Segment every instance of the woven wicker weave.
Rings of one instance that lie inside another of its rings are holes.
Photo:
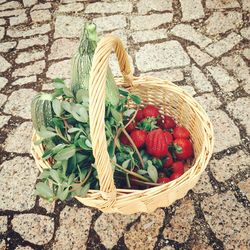
[[[95,207],[105,212],[109,213],[116,212],[124,214],[130,214],[138,212],[151,212],[160,207],[164,207],[168,206],[178,199],[184,197],[188,191],[194,187],[205,168],[211,156],[213,148],[214,138],[212,125],[207,115],[201,106],[188,94],[181,88],[168,81],[153,77],[134,77],[132,76],[127,54],[119,38],[112,36],[107,36],[99,42],[94,55],[92,67],[90,75],[89,92],[90,100],[89,112],[90,120],[90,132],[95,160],[100,184],[100,190],[90,190],[85,198],[76,197],[79,201],[88,206]],[[162,114],[168,114],[174,117],[178,123],[184,125],[190,132],[194,147],[194,152],[195,158],[193,162],[193,166],[179,178],[175,180],[165,184],[144,190],[116,189],[114,182],[112,169],[107,149],[107,144],[105,134],[104,118],[105,112],[105,95],[106,73],[110,55],[113,49],[114,49],[118,59],[123,78],[116,79],[117,84],[127,88],[142,98],[142,106],[148,104],[154,104],[159,107]],[[41,171],[45,168],[50,168],[50,163],[42,159],[43,149],[41,145],[35,145],[34,143],[38,138],[34,131],[32,139],[32,153],[35,159],[37,165]]]

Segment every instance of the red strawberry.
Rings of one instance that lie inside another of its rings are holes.
[[[164,124],[162,119],[158,119],[160,120],[157,120],[157,126],[163,129],[164,129]]]
[[[176,161],[178,162],[174,162],[172,165],[173,174],[174,173],[178,173],[183,174],[184,172],[184,164],[180,161]]]
[[[168,152],[167,154],[167,158],[163,166],[163,168],[167,168],[171,166],[173,163],[173,159],[172,155]]]
[[[157,183],[161,183],[161,184],[170,182],[170,178],[166,177],[160,177],[159,179],[158,177]]]
[[[190,137],[190,133],[189,132],[186,128],[181,126],[176,126],[178,127],[175,127],[173,131],[173,135],[175,139],[178,138],[184,138],[188,139]]]
[[[159,128],[149,132],[146,139],[146,149],[147,153],[158,158],[166,156],[168,152],[168,146],[165,139],[164,132],[162,131],[163,130]]]
[[[174,173],[170,176],[170,179],[171,181],[176,179],[180,177],[182,174],[180,173],[176,173],[178,172]]]
[[[156,117],[160,116],[160,114],[158,108],[153,105],[147,105],[143,110],[143,114],[145,118],[147,117],[151,117],[158,118]]]
[[[133,130],[130,135],[130,136],[134,143],[137,148],[142,148],[140,147],[144,146],[147,135],[147,132],[143,130]]]
[[[144,110],[139,109],[136,114],[135,119],[138,123],[139,122],[144,118],[143,111]]]
[[[167,144],[168,145],[172,143],[173,141],[173,137],[171,133],[167,131],[165,131],[164,134]]]
[[[125,145],[130,145],[130,143],[128,139],[124,133],[121,133],[120,137],[119,138],[121,143]]]
[[[126,131],[129,133],[131,133],[134,129],[135,131],[135,124],[136,123],[132,122],[126,127]]]
[[[175,127],[176,125],[176,124],[172,117],[168,116],[169,115],[165,115],[163,121],[163,125],[165,129],[170,129]]]
[[[178,159],[183,160],[187,159],[193,155],[193,148],[192,144],[188,139],[182,138],[178,138],[174,140],[174,144],[175,148],[176,149],[175,154],[177,158]]]

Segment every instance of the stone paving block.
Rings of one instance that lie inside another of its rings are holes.
[[[31,209],[35,204],[34,189],[37,177],[38,171],[33,160],[28,157],[18,156],[11,160],[5,161],[0,166],[0,186],[1,184],[0,197],[1,202],[0,205],[0,209],[6,210],[10,210],[21,211]]]
[[[246,11],[250,12],[250,5],[248,0],[242,0],[242,9]]]
[[[137,43],[144,42],[148,42],[160,39],[167,38],[167,31],[164,29],[160,29],[156,30],[151,30],[137,31],[133,33],[132,32],[132,37],[135,42]]]
[[[14,249],[17,250],[32,250],[32,248],[28,246],[18,246]]]
[[[238,82],[231,76],[230,76],[228,72],[220,66],[208,66],[207,68],[209,72],[210,72],[212,76],[224,92],[228,92],[233,91],[239,87]]]
[[[186,92],[192,96],[194,96],[196,93],[193,87],[188,85],[185,85],[180,87],[186,91]]]
[[[31,11],[37,10],[41,10],[48,9],[52,7],[52,4],[49,2],[45,2],[47,3],[40,3],[36,5],[33,6],[35,7],[32,7]]]
[[[242,29],[241,30],[240,32],[243,37],[249,40],[250,40],[250,26],[248,27],[246,27]]]
[[[214,111],[208,111],[208,114],[210,118],[214,128],[216,128],[214,131],[215,136],[215,140],[216,142],[214,146],[214,152],[216,153],[226,149],[230,147],[235,146],[240,144],[240,136],[238,127],[234,124],[234,122],[230,119],[226,113],[221,110],[218,110]]]
[[[0,56],[0,72],[4,72],[10,68],[11,66],[11,65],[4,57]]]
[[[5,216],[0,216],[0,233],[3,234],[7,231],[7,217]]]
[[[28,83],[34,82],[35,84],[37,81],[37,77],[35,76],[27,76],[29,77],[25,77],[19,78],[10,84],[14,86],[17,85],[24,85]]]
[[[22,5],[17,1],[9,1],[5,3],[4,2],[1,6],[0,4],[0,11],[12,9],[17,9],[22,7]]]
[[[98,234],[102,243],[106,248],[110,249],[116,244],[119,239],[123,234],[126,228],[126,226],[136,220],[139,216],[139,214],[131,215],[111,214],[105,214],[103,213],[97,220],[95,223],[94,229]]]
[[[126,27],[127,26],[126,17],[122,15],[113,15],[111,16],[94,18],[93,21],[97,26],[97,30],[98,32],[109,31],[118,29],[122,29]]]
[[[172,0],[164,1],[166,0],[162,0],[152,1],[149,5],[148,0],[140,0],[137,4],[138,13],[142,14],[146,14],[150,11],[172,11]]]
[[[4,77],[0,77],[0,90],[5,87],[8,82],[8,80]]]
[[[250,60],[250,48],[245,48],[242,53],[244,57],[248,60]]]
[[[124,13],[128,13],[132,12],[133,6],[131,2],[129,1],[117,1],[113,3],[104,2],[100,2],[92,3],[88,4],[84,12],[87,13],[116,13],[120,12]]]
[[[192,190],[196,193],[205,193],[212,194],[213,192],[213,188],[211,182],[210,184],[210,179],[206,171],[204,171],[201,175],[201,176],[198,182]]]
[[[29,7],[37,3],[39,1],[37,0],[23,0],[24,7]]]
[[[0,39],[1,41],[4,37],[5,33],[5,28],[4,27],[0,27]]]
[[[109,33],[111,34],[119,37],[121,40],[126,50],[127,51],[128,44],[127,46],[128,40],[127,35],[125,31],[126,30],[122,30],[123,29],[119,30],[115,30]],[[102,33],[104,32],[99,32],[101,33],[100,37],[102,37]]]
[[[34,51],[26,52],[19,53],[15,61],[18,64],[26,63],[39,60],[44,58],[45,54],[46,53],[42,50],[32,50]]]
[[[40,197],[39,198],[39,206],[45,208],[48,214],[49,213],[53,213],[53,212],[55,208],[55,201],[52,202],[52,203],[48,201],[47,200]]]
[[[249,222],[250,218],[250,214],[248,209],[243,207],[236,199],[232,192],[228,191],[227,193],[219,194],[209,197],[202,202],[202,208],[206,219],[208,223],[212,229],[215,233],[217,238],[218,238],[223,242],[225,249],[231,250],[240,249],[247,249],[249,241],[249,231],[250,227]]]
[[[162,43],[153,45],[149,44],[147,44],[139,49],[139,51],[137,52],[135,57],[138,68],[141,72],[149,71],[157,69],[161,69],[175,67],[181,67],[189,65],[190,61],[189,57],[183,49],[179,42],[175,41],[169,41]]]
[[[17,49],[23,49],[37,45],[46,45],[48,42],[48,36],[46,35],[42,35],[40,36],[34,37],[27,39],[20,39],[18,42],[18,44]]]
[[[227,108],[227,109],[233,116],[235,118],[239,120],[241,124],[245,127],[247,134],[250,135],[250,125],[249,121],[250,117],[250,99],[247,97],[244,97],[240,98],[235,101],[228,103]]]
[[[201,0],[195,0],[191,1],[187,0],[180,0],[182,12],[182,21],[191,21],[196,19],[203,18],[205,15]]]
[[[11,17],[9,18],[10,24],[10,26],[13,26],[26,23],[28,20],[27,13],[26,15],[25,10],[22,11],[24,12],[18,15],[19,16]]]
[[[250,157],[242,151],[238,151],[237,153],[232,154],[228,156],[226,156],[219,160],[213,160],[209,163],[211,171],[216,179],[220,182],[224,182],[231,178],[240,172],[245,170],[249,168],[250,164]]]
[[[224,33],[229,30],[234,30],[241,26],[242,22],[242,14],[239,12],[233,11],[229,11],[227,12],[213,12],[211,16],[209,17],[205,23],[206,32],[210,35],[214,35],[222,33]]]
[[[84,208],[70,207],[66,206],[60,214],[60,226],[56,232],[55,242],[52,247],[55,250],[62,250],[60,249],[68,250],[85,249],[87,240],[88,239],[89,229],[93,213],[88,208]]]
[[[212,40],[198,31],[196,30],[191,26],[187,24],[178,24],[170,31],[171,33],[172,34],[183,39],[193,42],[199,46],[203,48],[207,46],[208,44],[212,42]]]
[[[199,68],[193,65],[192,66],[191,77],[195,86],[199,92],[209,92],[213,91],[213,88],[210,82],[209,81]]]
[[[42,73],[45,67],[45,62],[44,60],[40,60],[33,63],[24,67],[17,68],[12,74],[13,77],[22,77],[40,74]]]
[[[7,100],[7,96],[5,95],[0,93],[0,109],[6,101]]]
[[[162,227],[165,213],[162,211],[164,210],[158,209],[153,213],[149,214],[142,214],[139,222],[133,225],[128,232],[125,233],[124,238],[125,243],[129,250],[130,249],[140,249],[149,250],[153,249],[154,246],[157,239],[157,235],[159,234],[159,229]]]
[[[247,197],[249,201],[250,199],[250,178],[247,179],[242,181],[241,180],[238,184],[239,189],[240,187],[241,192],[245,194]]]
[[[193,46],[189,46],[186,48],[189,55],[199,66],[202,66],[207,63],[213,60],[213,58],[203,51],[197,48],[196,46],[192,45]]]
[[[7,102],[5,105],[4,112],[15,116],[19,116],[25,119],[30,119],[31,117],[31,113],[30,115],[31,110],[31,106],[30,108],[31,102],[32,100],[37,93],[37,92],[32,89],[19,89],[19,90],[12,92],[12,93],[9,97]]]
[[[9,133],[7,138],[4,143],[4,148],[7,152],[26,153],[30,153],[31,144],[32,124],[31,122],[25,122],[21,124],[15,129]],[[20,145],[20,138],[22,138],[22,142]]]
[[[64,79],[70,78],[71,68],[71,60],[65,60],[63,61],[57,62],[52,64],[48,69],[47,73],[46,74],[47,77],[53,79],[58,77],[61,78],[66,78]]]
[[[6,53],[7,52],[8,52],[12,50],[16,47],[17,43],[18,42],[14,41],[12,42],[8,42],[0,43],[0,52]]]
[[[63,12],[67,13],[72,12],[79,12],[84,10],[84,4],[82,3],[71,3],[73,4],[59,5],[59,7],[57,11],[58,12]]]
[[[173,18],[173,14],[171,13],[166,13],[162,14],[153,14],[145,16],[132,16],[131,19],[131,29],[136,30],[150,30],[166,23],[170,23],[171,22]]]
[[[53,235],[54,228],[54,224],[51,218],[43,215],[33,214],[23,214],[19,215],[15,215],[12,221],[13,230],[17,232],[26,240],[35,244],[40,244],[38,245],[44,244],[50,241]]]
[[[5,25],[6,24],[6,20],[1,18],[0,19],[0,25]]]
[[[206,3],[206,7],[210,9],[220,9],[235,8],[240,7],[239,2],[236,0],[225,1],[223,0],[207,0]]]
[[[9,116],[1,115],[0,118],[0,129],[5,125],[7,124],[11,116]]]
[[[218,98],[212,93],[208,93],[206,94],[201,95],[197,97],[194,98],[202,105],[202,107],[206,110],[214,110],[218,109],[221,105],[222,104]]]
[[[33,11],[30,13],[32,21],[36,23],[37,21],[37,23],[40,22],[44,22],[50,20],[52,18],[51,14],[49,10],[36,10],[34,11]]]
[[[195,212],[192,201],[187,199],[183,199],[181,204],[176,210],[174,215],[170,222],[170,226],[167,225],[163,232],[163,238],[173,240],[177,241],[181,243],[186,241],[189,235],[192,221],[195,215]]]
[[[229,51],[242,40],[242,37],[234,32],[233,32],[229,34],[229,35],[222,39],[206,47],[205,50],[211,55],[215,57],[218,57],[225,53]]]
[[[17,16],[23,13],[23,10],[22,9],[18,9],[16,10],[9,10],[1,11],[0,13],[0,17],[6,17],[13,16]]]

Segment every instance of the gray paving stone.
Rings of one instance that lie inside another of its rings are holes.
[[[55,29],[54,38],[67,37],[80,37],[81,31],[86,20],[82,17],[66,16],[57,16],[56,18],[55,25]]]
[[[211,16],[209,17],[205,23],[206,32],[210,35],[215,35],[220,33],[224,33],[229,30],[234,30],[241,26],[242,22],[242,14],[239,12],[233,11],[229,11],[227,12],[213,12]]]
[[[154,28],[156,28],[163,24],[172,22],[173,16],[173,14],[171,13],[165,13],[163,14],[153,14],[145,16],[132,16],[131,19],[131,29],[136,30],[150,30]]]
[[[192,96],[194,96],[196,93],[193,87],[189,85],[185,85],[180,87],[186,91],[186,92]]]
[[[206,7],[210,9],[220,9],[235,8],[240,7],[240,6],[237,0],[223,1],[225,0],[207,0],[206,3]]]
[[[0,11],[12,9],[17,9],[22,7],[22,5],[17,1],[9,1],[1,5],[0,6]]]
[[[18,49],[23,49],[31,47],[37,45],[46,45],[48,42],[48,36],[46,35],[42,35],[40,36],[34,37],[27,39],[20,39],[18,42],[17,50]]]
[[[0,39],[1,41],[4,37],[5,33],[5,28],[4,27],[0,27]]]
[[[228,92],[233,91],[239,86],[237,81],[231,76],[229,75],[227,71],[220,66],[208,66],[207,68],[209,72],[210,72],[212,76],[224,92]]]
[[[122,30],[115,30],[109,33],[111,34],[119,37],[121,40],[126,50],[127,50],[128,45],[126,44],[128,43],[126,31],[121,29]],[[101,34],[104,32],[100,32]],[[99,36],[102,37],[102,35]]]
[[[117,1],[113,3],[103,2],[99,2],[88,4],[84,12],[87,13],[115,13],[119,12],[128,13],[132,12],[133,6],[131,2],[129,1]]]
[[[11,65],[4,57],[0,56],[0,72],[4,72],[11,67]]]
[[[0,93],[0,109],[6,101],[7,100],[7,96],[5,95]]]
[[[48,214],[49,213],[53,213],[54,209],[55,209],[55,201],[51,203],[52,202],[49,202],[46,200],[40,197],[39,198],[39,206],[45,208]]]
[[[5,216],[0,216],[0,233],[4,234],[7,230],[7,217]]]
[[[15,86],[16,85],[24,85],[28,83],[34,82],[35,84],[37,81],[37,77],[35,76],[27,76],[29,77],[25,77],[19,78],[13,82],[11,84]]]
[[[97,220],[95,223],[94,229],[100,237],[100,239],[102,243],[106,248],[110,249],[115,246],[120,237],[122,236],[126,228],[126,226],[136,220],[139,216],[139,214],[128,215],[114,214],[105,214],[103,213]]]
[[[242,9],[246,11],[249,11],[250,13],[250,5],[248,0],[242,0]]]
[[[151,30],[137,31],[132,33],[132,36],[133,40],[137,43],[144,42],[148,42],[160,39],[167,38],[167,31],[164,29],[159,29],[157,30]]]
[[[33,98],[37,93],[37,92],[32,89],[19,89],[19,90],[12,92],[12,93],[9,97],[7,102],[5,105],[4,112],[15,116],[19,116],[25,119],[29,119],[31,118],[30,109],[31,102]]]
[[[34,249],[28,246],[18,246],[14,249],[17,250],[31,250]]]
[[[211,55],[215,57],[218,57],[225,53],[229,51],[242,40],[242,37],[234,32],[233,32],[229,34],[229,35],[222,39],[206,47],[205,50]]]
[[[240,32],[243,37],[249,40],[250,40],[250,26],[247,27],[243,28],[242,28]]]
[[[243,207],[236,199],[234,195],[230,190],[226,193],[220,194],[216,194],[204,200],[201,205],[205,216],[206,220],[215,234],[217,238],[223,241],[224,247],[229,250],[240,249],[247,249],[249,241],[249,233],[248,235],[249,226],[250,214],[248,209]]]
[[[61,62],[54,63],[49,67],[47,72],[46,75],[47,77],[52,79],[57,78],[70,78],[71,68],[71,61],[69,60],[65,60],[63,61],[59,61]]]
[[[32,21],[36,23],[43,22],[50,20],[52,17],[50,11],[46,9],[47,10],[37,10],[33,11],[30,13]]]
[[[37,0],[23,0],[23,3],[25,7],[29,7],[37,3],[39,1]]]
[[[68,3],[70,4],[63,5],[59,5],[59,7],[57,11],[58,12],[62,12],[66,13],[73,12],[79,12],[84,10],[84,4],[82,3]]]
[[[203,51],[197,48],[196,46],[192,45],[193,46],[189,46],[186,48],[189,55],[199,66],[202,66],[207,63],[213,60],[213,58]]]
[[[196,193],[205,193],[212,194],[213,192],[213,188],[210,182],[210,179],[206,171],[204,171],[201,175],[201,176],[198,182],[192,190]]]
[[[250,178],[247,179],[238,183],[238,187],[240,188],[241,192],[245,194],[247,197],[249,201],[250,199]]]
[[[22,11],[24,12],[18,15],[19,16],[11,17],[9,18],[10,24],[10,26],[13,26],[26,23],[28,20],[27,16],[25,12],[25,10]]]
[[[212,93],[206,93],[208,94],[204,94],[200,96],[194,98],[202,105],[202,106],[204,109],[208,111],[209,110],[214,110],[218,109],[221,105],[222,104],[218,98]]]
[[[248,60],[250,60],[250,48],[245,48],[242,53],[244,57]]]
[[[195,0],[191,1],[187,0],[180,0],[182,11],[182,21],[191,21],[196,19],[203,18],[205,15],[201,0]]]
[[[186,200],[182,200],[182,202],[180,206],[176,209],[175,214],[171,220],[170,222],[170,226],[166,226],[166,227],[163,232],[163,237],[166,239],[174,240],[179,242],[181,243],[185,242],[188,238],[190,232],[191,226],[192,221],[195,215],[195,211],[194,208],[193,203],[191,200],[185,199]]]
[[[1,52],[5,53],[10,51],[14,48],[16,47],[17,43],[18,42],[14,41],[12,42],[8,42],[0,43],[0,52]]]
[[[235,146],[240,144],[240,136],[238,127],[234,124],[234,122],[230,119],[226,113],[221,110],[218,110],[214,111],[208,111],[208,114],[210,118],[214,128],[216,128],[214,131],[215,136],[215,140],[216,142],[214,146],[214,152],[216,153],[226,149],[230,147]]]
[[[0,25],[5,25],[6,24],[6,20],[1,18],[0,19]]]
[[[190,61],[189,57],[183,49],[179,42],[172,40],[174,41],[170,41],[154,45],[148,44],[140,48],[140,49],[136,54],[135,59],[136,57],[136,63],[138,67],[139,70],[143,72],[147,71],[151,71],[156,69],[160,69],[178,67],[182,67],[188,65],[189,65]],[[168,60],[165,59],[167,58]]]
[[[249,168],[250,157],[247,155],[242,151],[238,151],[238,152],[228,156],[226,156],[219,160],[213,160],[209,163],[212,174],[213,174],[217,181],[222,182],[224,182],[231,178],[240,172],[245,170]]]
[[[199,68],[193,65],[192,66],[191,76],[194,84],[198,91],[199,92],[209,92],[213,91],[213,88],[210,82],[209,81]]]
[[[9,116],[1,115],[0,118],[0,129],[5,125],[7,124],[11,116]]]
[[[0,13],[0,17],[6,17],[13,16],[17,16],[23,13],[23,9],[19,9],[15,10],[9,10],[1,11]]]
[[[142,14],[146,14],[150,11],[172,11],[172,0],[165,1],[163,0],[153,1],[149,4],[147,0],[140,0],[137,4],[138,13]]]
[[[31,122],[25,122],[21,124],[17,127],[17,128],[10,132],[4,143],[4,148],[7,152],[26,153],[30,153],[31,144],[32,124]],[[20,138],[22,138],[22,142],[20,145]]]
[[[40,60],[33,63],[24,67],[21,67],[14,70],[12,74],[13,77],[29,76],[33,75],[40,74],[42,73],[45,67],[45,62],[44,60]]]
[[[89,233],[90,224],[92,219],[92,214],[91,210],[87,208],[83,208],[71,207],[66,206],[60,214],[60,226],[57,231],[54,243],[52,247],[53,249],[58,250],[65,249],[63,250],[81,249],[85,249]]]
[[[170,31],[171,33],[172,34],[183,39],[193,42],[199,46],[203,48],[207,46],[208,44],[212,42],[212,40],[198,31],[194,29],[191,25],[185,24],[178,24]]]
[[[125,233],[124,238],[125,243],[129,250],[130,249],[142,249],[146,250],[153,249],[154,246],[158,236],[159,230],[162,227],[165,213],[162,211],[164,210],[158,209],[156,211],[150,214],[142,214],[139,222],[133,225],[128,232]]]
[[[0,195],[1,202],[0,205],[0,209],[6,210],[10,210],[21,211],[31,209],[35,204],[34,189],[38,172],[38,170],[35,166],[35,162],[28,157],[22,157],[18,156],[9,161],[4,161],[0,167],[0,182],[1,186]]]
[[[54,224],[50,217],[44,216],[45,215],[31,214],[22,214],[14,216],[13,221],[12,219],[13,230],[17,232],[26,240],[35,244],[37,244],[41,245],[46,243],[50,241],[53,235],[54,228]]]
[[[246,129],[247,134],[250,135],[250,125],[249,121],[250,117],[250,108],[249,110],[250,104],[250,99],[247,97],[242,97],[244,98],[240,98],[235,101],[228,103],[227,108],[234,118],[238,119],[240,122]]]
[[[49,2],[45,2],[47,3],[40,3],[33,6],[35,7],[32,7],[31,11],[37,10],[41,10],[48,9],[52,7],[52,4]]]
[[[8,81],[9,80],[4,77],[0,77],[0,90],[5,87],[8,82]]]
[[[46,53],[42,50],[32,50],[34,51],[26,52],[19,53],[15,61],[18,64],[26,63],[39,60],[43,58],[44,58],[45,54]]]

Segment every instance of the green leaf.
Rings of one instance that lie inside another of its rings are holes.
[[[46,169],[47,170],[43,170],[43,173],[42,171],[38,177],[38,179],[46,179],[50,176],[50,172],[48,168],[48,170]]]
[[[73,173],[71,173],[71,174],[68,178],[67,184],[70,185],[72,184],[75,178],[75,174]]]
[[[53,151],[51,150],[45,150],[42,156],[42,157],[45,161],[47,159],[52,155]]]
[[[72,92],[68,87],[64,87],[63,89],[64,93],[67,97],[74,97]]]
[[[147,171],[149,176],[152,180],[152,181],[156,183],[158,178],[158,174],[157,170],[152,164],[152,163],[148,165]]]
[[[140,104],[141,102],[141,101],[140,97],[136,95],[131,94],[129,95],[132,100],[137,104]]]
[[[57,171],[53,169],[50,170],[50,175],[54,181],[56,181],[59,185],[61,182],[61,180],[59,175]]]
[[[68,101],[63,101],[62,104],[63,109],[69,113],[71,113],[72,109],[70,103],[66,102]]]
[[[55,146],[52,150],[54,154],[58,153],[59,151],[66,147],[66,144],[59,144]]]
[[[73,106],[72,104],[72,109],[71,113],[76,120],[80,122],[86,123],[88,120],[88,115],[87,111],[85,107],[79,104],[74,104]]]
[[[148,173],[146,170],[140,169],[136,172],[139,173],[137,174],[144,175]]]
[[[53,81],[55,83],[64,83],[64,80],[59,78],[54,78]]]
[[[87,103],[89,102],[88,91],[84,89],[81,89],[77,91],[76,95],[76,99],[78,103],[83,103],[81,102]]]
[[[111,111],[112,115],[114,118],[118,123],[122,121],[122,114],[118,112],[118,111],[113,108],[111,108]]]
[[[122,167],[125,168],[127,168],[128,167],[131,160],[132,159],[129,159],[127,160],[122,163]]]
[[[45,126],[44,128],[43,126],[39,132],[38,130],[38,134],[41,138],[46,139],[51,138],[57,135],[55,134],[57,133],[55,133],[51,131],[46,130]]]
[[[92,149],[88,146],[87,145],[86,143],[87,139],[86,138],[82,136],[81,138],[77,140],[78,145],[83,149],[85,150],[89,150],[88,151]]]
[[[54,99],[52,102],[52,106],[55,113],[58,117],[60,117],[62,113],[63,109],[62,108],[61,103],[58,99]]]
[[[53,192],[48,185],[42,182],[40,182],[36,184],[36,190],[37,194],[44,198],[48,199],[53,198],[54,195]]]
[[[85,186],[80,188],[75,191],[75,195],[81,197],[85,197],[90,187],[90,185],[88,182]]]
[[[122,88],[119,88],[119,93],[124,96],[126,97],[130,94],[129,93],[126,89]]]
[[[72,127],[73,128],[68,129],[68,133],[74,133],[80,131],[81,131],[81,129]]]
[[[64,189],[64,191],[60,186],[57,191],[57,195],[58,199],[61,199],[59,200],[64,201],[67,197],[69,193],[69,188]]]
[[[88,157],[89,159],[89,155],[82,154],[80,153],[76,153],[76,159],[77,163],[83,162],[82,161],[87,159]]]
[[[128,109],[122,114],[127,117],[131,117],[131,115],[135,113],[136,110],[134,109]]]
[[[55,160],[59,161],[66,160],[73,156],[76,152],[76,148],[75,145],[72,145],[68,147],[61,150],[54,156]]]
[[[182,153],[182,147],[178,146],[180,145],[174,144],[175,151],[178,153]]]

